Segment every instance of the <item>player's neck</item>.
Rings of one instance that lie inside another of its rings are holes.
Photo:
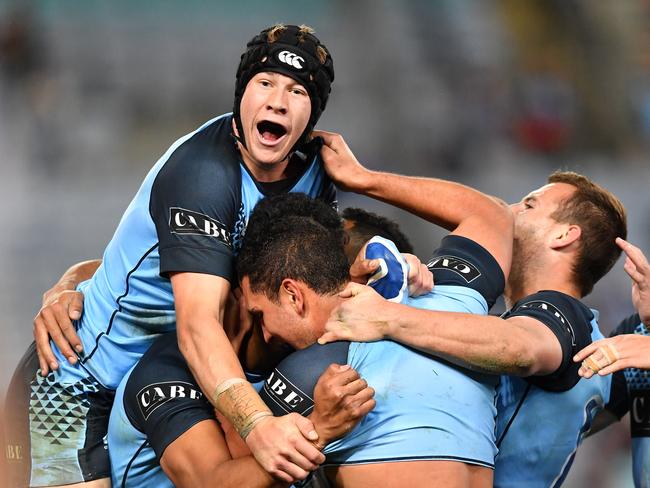
[[[571,268],[561,263],[557,263],[554,265],[550,265],[540,272],[540,270],[525,270],[520,279],[508,279],[504,293],[504,297],[507,309],[509,309],[518,301],[541,290],[551,290],[561,292],[579,299],[581,297],[579,288],[573,281],[571,273]]]

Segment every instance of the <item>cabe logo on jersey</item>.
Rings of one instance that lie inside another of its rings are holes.
[[[271,399],[277,403],[286,413],[296,412],[304,416],[313,406],[313,400],[305,393],[301,391],[298,387],[293,384],[276,369],[271,374],[264,383],[264,389]]]
[[[168,402],[180,398],[186,398],[194,400],[200,400],[204,394],[193,385],[186,382],[177,381],[173,382],[156,383],[149,385],[140,390],[137,395],[138,405],[145,421],[155,409]]]
[[[468,283],[472,282],[477,278],[481,276],[480,270],[467,261],[461,258],[454,256],[438,256],[431,260],[427,265],[427,266],[432,273],[434,269],[451,271],[459,275]]]
[[[550,303],[543,301],[539,300],[537,301],[532,301],[524,303],[517,307],[517,311],[518,310],[529,308],[534,308],[548,312],[554,315],[558,319],[571,335],[572,345],[575,346],[576,342],[575,334],[573,328],[568,320],[560,310],[556,307]]]
[[[231,246],[230,235],[227,229],[222,223],[203,214],[178,207],[170,207],[170,219],[169,223],[172,234],[181,234],[204,235],[216,238],[228,246]]]

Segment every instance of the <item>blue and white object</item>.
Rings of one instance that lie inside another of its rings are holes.
[[[379,260],[380,265],[378,270],[368,279],[367,285],[372,287],[376,291],[385,298],[390,301],[399,303],[408,298],[408,275],[409,267],[405,260],[392,241],[379,236],[375,236],[368,241],[365,252],[365,259],[375,259]]]

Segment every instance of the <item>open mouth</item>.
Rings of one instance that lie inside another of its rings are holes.
[[[277,141],[287,134],[287,129],[280,124],[268,121],[262,121],[257,124],[257,129],[263,141],[273,143]]]

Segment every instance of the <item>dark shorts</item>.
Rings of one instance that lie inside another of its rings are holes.
[[[113,403],[114,391],[108,390],[92,379],[84,378],[62,382],[59,373],[50,373],[46,378],[40,375],[35,345],[32,344],[18,365],[7,392],[5,411],[6,444],[5,449],[9,471],[10,486],[45,486],[70,484],[110,477],[110,463],[106,439],[110,409]]]

